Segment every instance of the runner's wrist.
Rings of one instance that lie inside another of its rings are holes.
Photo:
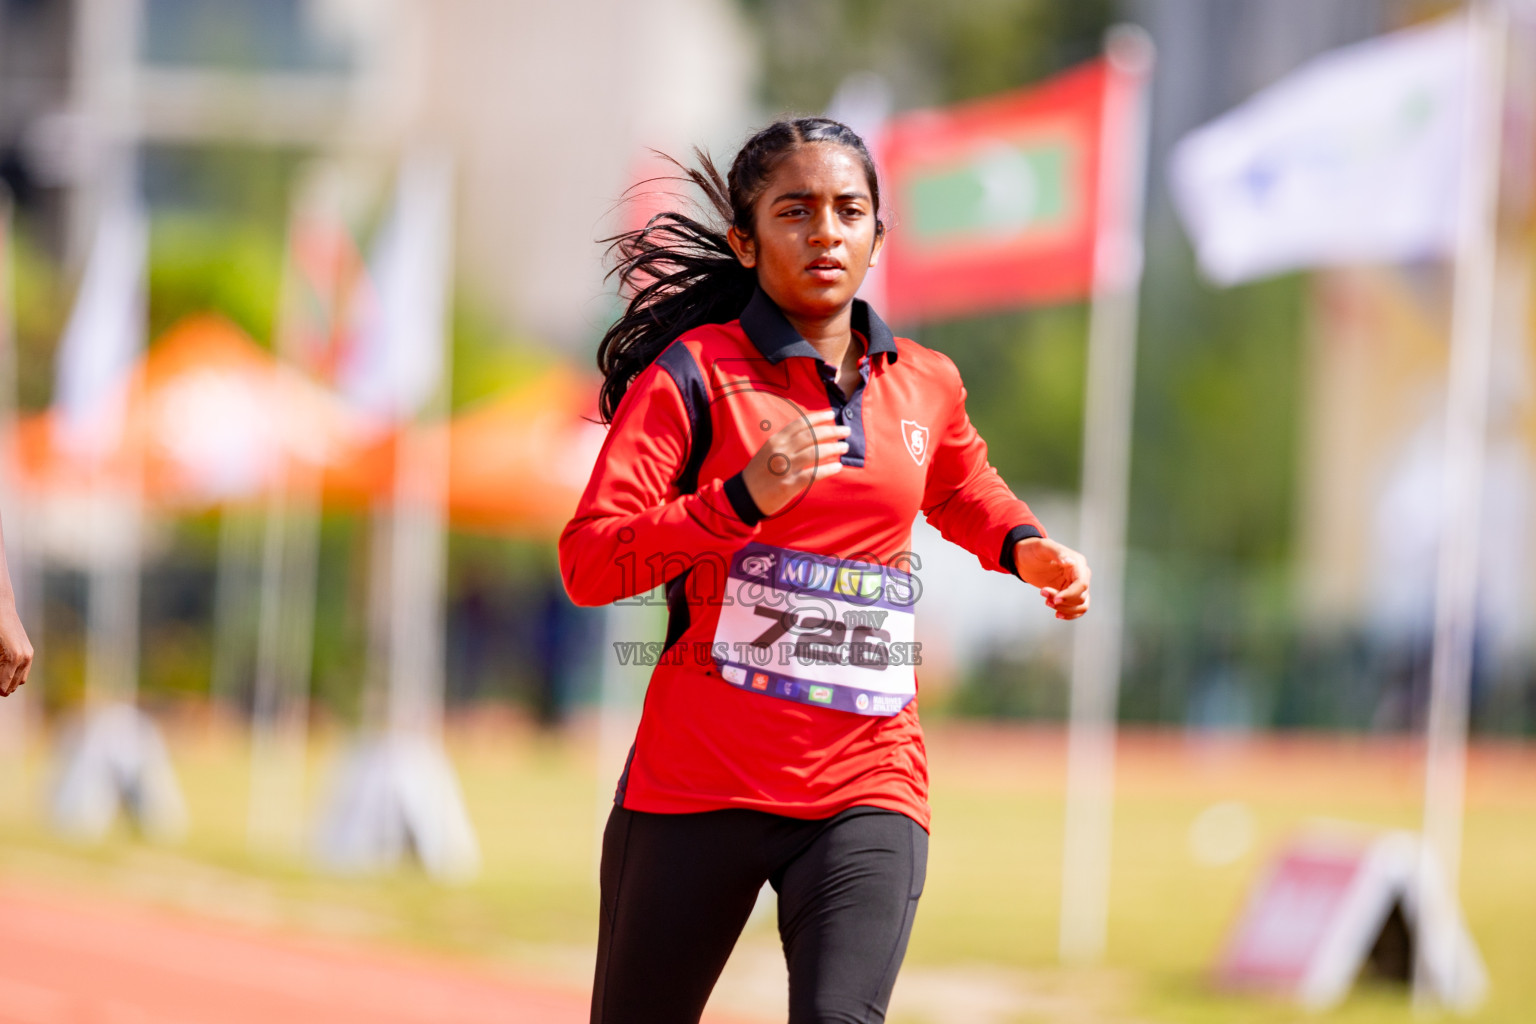
[[[755,525],[766,516],[752,495],[745,478],[745,468],[724,482],[725,495],[739,518],[749,526]]]
[[[1004,539],[999,561],[1004,571],[1023,579],[1017,564],[1020,543],[1025,541],[1043,539],[1044,535],[1039,528],[1031,524],[1019,524],[1011,529]]]

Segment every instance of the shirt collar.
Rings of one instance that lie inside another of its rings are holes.
[[[757,348],[770,362],[776,364],[791,356],[821,357],[812,345],[801,337],[774,302],[758,287],[740,317],[742,329]],[[888,361],[897,360],[898,353],[891,330],[864,300],[854,299],[852,313],[852,327],[866,338],[868,343],[867,354],[872,360],[877,353],[886,353]]]

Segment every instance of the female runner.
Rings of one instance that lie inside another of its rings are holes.
[[[876,168],[862,140],[846,126],[821,117],[776,121],[747,140],[724,181],[706,155],[688,176],[702,189],[727,230],[672,212],[616,239],[619,277],[633,297],[600,346],[601,412],[611,426],[595,470],[558,547],[565,586],[577,605],[602,605],[665,586],[670,624],[602,843],[600,929],[591,1019],[595,1024],[696,1022],[766,879],[778,893],[778,923],[789,971],[790,1024],[882,1021],[924,884],[929,821],[926,762],[915,697],[913,623],[922,589],[909,537],[918,510],[990,570],[1014,573],[1041,593],[1058,618],[1077,619],[1087,608],[1089,572],[1084,557],[1052,540],[987,462],[985,444],[968,421],[960,376],[947,356],[897,337],[855,293],[885,240]]]

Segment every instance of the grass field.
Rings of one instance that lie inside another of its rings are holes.
[[[891,1016],[897,1022],[1083,1021],[1124,1022],[1389,1022],[1412,1018],[1404,991],[1379,983],[1356,992],[1341,1008],[1316,1017],[1275,1001],[1215,993],[1207,975],[1251,881],[1278,844],[1310,819],[1327,818],[1383,827],[1414,827],[1419,813],[1420,759],[1412,742],[1331,737],[1198,739],[1172,733],[1128,732],[1120,743],[1109,952],[1103,968],[1070,971],[1055,966],[1064,753],[1062,737],[1054,730],[939,722],[928,727],[934,818],[928,882]],[[250,854],[244,838],[249,751],[235,731],[206,720],[171,728],[173,754],[192,812],[193,832],[176,848],[148,846],[122,831],[102,846],[72,847],[44,830],[38,808],[46,771],[39,740],[0,787],[0,883],[46,885],[88,895],[169,906],[276,929],[442,952],[518,968],[578,989],[589,984],[595,927],[595,827],[613,780],[596,776],[594,730],[580,725],[564,738],[541,737],[509,717],[483,716],[452,725],[449,743],[482,844],[486,870],[472,884],[435,886],[410,870],[385,878],[346,879],[318,874],[300,858]],[[1483,745],[1470,755],[1463,890],[1467,916],[1493,978],[1491,999],[1474,1020],[1515,1024],[1536,1016],[1536,746]],[[718,1008],[774,1020],[783,1004],[783,970],[769,913],[753,920],[716,994]],[[1218,859],[1192,848],[1192,825],[1214,804],[1252,826],[1250,843],[1229,837]],[[334,735],[315,742],[310,777],[324,780],[340,747]]]

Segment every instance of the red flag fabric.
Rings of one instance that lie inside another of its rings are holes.
[[[1111,74],[1104,60],[1097,59],[1035,86],[944,108],[911,112],[892,119],[882,147],[882,163],[893,216],[891,231],[881,259],[887,268],[885,314],[898,324],[1081,299],[1092,291],[1103,99]]]
[[[370,286],[363,260],[351,232],[339,218],[307,208],[294,217],[289,229],[287,274],[284,310],[284,354],[312,377],[328,384],[335,380],[338,365],[346,360],[351,339],[347,332],[350,305]]]

